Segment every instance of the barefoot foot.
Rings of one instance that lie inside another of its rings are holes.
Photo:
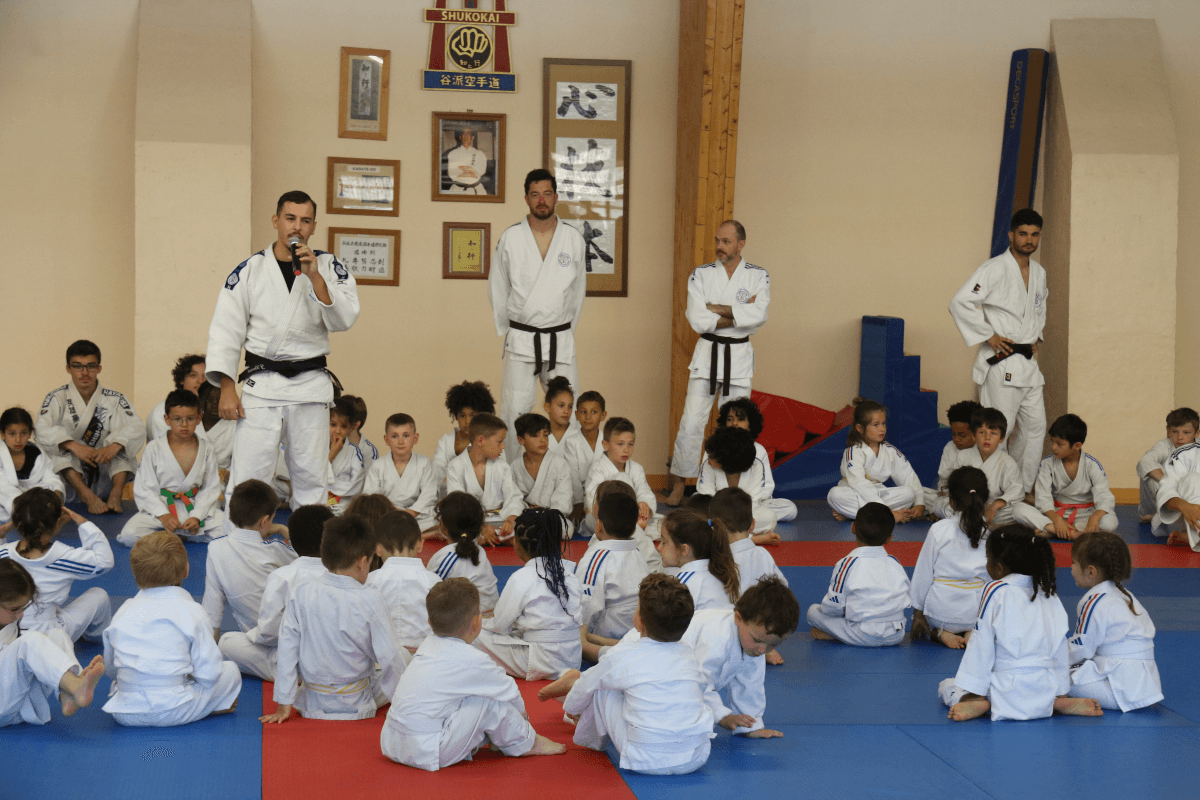
[[[574,684],[581,676],[580,670],[570,669],[565,672],[563,676],[539,690],[538,697],[540,701],[545,701],[550,699],[564,696],[569,693]]]
[[[1055,713],[1067,715],[1092,716],[1103,716],[1103,710],[1096,699],[1088,698],[1081,698],[1062,696],[1057,698],[1054,703],[1054,709]]]
[[[953,649],[961,649],[965,648],[967,640],[962,635],[956,634],[943,630],[938,630],[938,639],[947,647]]]
[[[119,493],[114,492],[109,498],[104,509],[113,513],[120,514],[124,512],[122,501]]]
[[[752,541],[757,545],[764,546],[768,546],[779,545],[782,541],[780,536],[775,530],[768,533],[756,534],[751,536]]]
[[[549,739],[541,735],[536,735],[535,742],[532,748],[525,755],[535,756],[538,755],[556,755],[563,754],[566,749],[565,745]]]
[[[842,521],[847,521],[847,518],[835,510],[831,510],[833,518],[837,521],[841,522]]]
[[[60,684],[62,691],[59,696],[64,716],[70,717],[81,708],[89,707],[93,700],[95,686],[104,673],[103,656],[97,655],[78,676],[68,673]]]
[[[236,710],[237,706],[237,699],[235,699],[231,707],[227,709],[212,712],[211,716],[230,714]]]
[[[775,649],[766,653],[766,663],[770,665],[781,665],[785,663],[783,657]]]
[[[93,493],[81,494],[80,498],[85,504],[89,514],[96,515],[107,513],[109,507],[106,503]]]
[[[1177,531],[1175,532],[1171,532],[1168,538],[1167,543],[1168,546],[1175,546],[1190,547],[1189,539],[1186,533]]]
[[[836,641],[836,637],[816,627],[811,627],[810,632],[814,639],[826,641]]]
[[[951,720],[962,721],[978,718],[990,711],[990,701],[984,697],[974,696],[969,699],[965,699],[950,708],[948,716]]]
[[[1148,514],[1143,516],[1139,519],[1140,524],[1149,524],[1153,518],[1153,514]]]

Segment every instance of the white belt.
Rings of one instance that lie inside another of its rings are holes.
[[[998,671],[1020,669],[1043,669],[1054,668],[1055,664],[1054,660],[1050,658],[1040,657],[1030,657],[1022,659],[996,659],[994,663],[993,670]]]
[[[118,668],[117,673],[117,682],[120,687],[142,687],[155,688],[179,686],[186,685],[189,681],[187,676],[165,676],[147,675],[128,668]]]
[[[1096,656],[1117,657],[1138,660],[1154,660],[1154,650],[1152,642],[1147,646],[1147,642],[1136,641],[1132,642],[1123,642],[1101,645],[1097,648]]]

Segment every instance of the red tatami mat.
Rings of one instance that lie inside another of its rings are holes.
[[[393,799],[401,795],[413,798],[486,798],[490,800],[532,800],[545,792],[545,798],[561,796],[564,776],[585,795],[612,800],[635,797],[606,755],[572,744],[574,728],[563,721],[563,707],[558,701],[538,702],[535,692],[547,683],[518,681],[532,724],[538,733],[568,746],[566,754],[512,759],[484,748],[469,762],[463,762],[433,773],[392,762],[381,754],[379,739],[388,708],[381,709],[374,719],[357,721],[306,720],[295,715],[283,724],[263,725],[262,760],[262,800],[293,800],[304,797],[352,797],[356,800]],[[273,684],[263,682],[263,714],[274,712]]]
[[[523,563],[516,556],[513,549],[510,545],[500,545],[492,547],[490,546],[485,548],[488,560],[494,566],[522,566]],[[581,540],[574,540],[567,543],[567,550],[563,557],[576,562],[583,556],[587,548],[587,541]],[[424,543],[421,557],[427,563],[432,556],[448,543],[437,540],[428,540]]]
[[[835,542],[786,542],[766,548],[779,567],[830,567],[856,547],[852,542],[839,541]],[[1134,568],[1200,568],[1200,553],[1192,552],[1188,547],[1170,547],[1163,544],[1133,544],[1129,546],[1130,551]],[[906,567],[915,566],[922,544],[921,542],[892,542],[886,545],[887,551]],[[1056,541],[1053,545],[1059,567],[1071,567],[1070,543]]]

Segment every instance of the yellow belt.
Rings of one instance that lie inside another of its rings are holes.
[[[948,585],[962,589],[977,589],[981,588],[985,585],[985,581],[977,578],[967,579],[939,578],[935,578],[934,582]]]
[[[370,678],[364,678],[354,683],[340,687],[327,686],[306,681],[305,686],[309,689],[318,693],[338,695],[353,694],[359,693],[368,687],[370,683]]]

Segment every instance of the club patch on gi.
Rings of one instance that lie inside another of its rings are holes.
[[[981,291],[981,285],[977,283],[978,284],[975,284],[972,290],[972,293],[977,294]]]
[[[558,256],[558,263],[563,267],[569,267],[571,263],[571,259],[570,255],[564,252],[560,252]]]
[[[1006,373],[1005,376],[1005,381],[1009,383],[1012,379],[1012,377],[1011,373]]]
[[[229,275],[225,283],[225,288],[231,290],[237,285],[240,279],[240,271],[246,266],[247,262],[243,261]]]
[[[736,299],[738,303],[744,304],[748,302],[750,296],[748,290],[744,288],[738,290],[736,294]]]

